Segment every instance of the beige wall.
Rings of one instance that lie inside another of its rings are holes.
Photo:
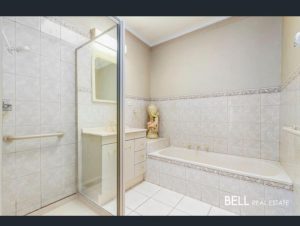
[[[281,94],[280,121],[280,127],[293,125],[300,126],[300,75],[292,72],[299,71],[300,61],[300,48],[293,47],[295,33],[300,31],[300,17],[283,17],[283,29],[282,68],[282,81],[284,81],[290,76],[299,75],[289,83],[289,84],[282,89]],[[296,207],[296,214],[300,215],[300,137],[281,130],[280,133],[280,161],[281,163],[292,180],[294,184],[294,192]]]
[[[282,71],[281,78],[283,82],[292,72],[294,72],[300,65],[300,52],[299,48],[296,48],[293,46],[294,42],[294,37],[297,32],[300,32],[300,17],[285,17],[283,18],[283,22],[282,53]]]
[[[160,97],[197,94],[201,93],[230,90],[257,88],[276,86],[280,85],[281,39],[281,31],[282,17],[245,17],[243,18],[232,18],[201,30],[196,31],[152,48],[151,61],[151,77],[150,93],[151,97]]]
[[[129,32],[126,32],[125,40],[127,49],[127,52],[125,56],[125,94],[139,97],[143,97],[150,98],[150,83],[149,79],[150,79],[149,75],[150,71],[150,47],[149,47]]]

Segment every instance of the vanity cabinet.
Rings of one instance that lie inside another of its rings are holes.
[[[127,140],[125,141],[124,154],[123,153],[124,159],[124,172],[125,190],[144,180],[145,167],[146,153],[146,137],[145,139],[146,133],[144,132],[142,133],[138,133],[133,137],[127,137]]]
[[[117,151],[116,134],[103,129],[104,128],[87,128],[82,130],[82,153],[81,157],[83,162],[92,162],[92,164],[83,164],[81,175],[84,188],[88,188],[96,184],[100,184],[98,200],[100,203],[105,202],[114,197],[116,193],[115,188],[116,188],[117,162],[116,163],[117,155]],[[125,139],[123,151],[124,176],[125,190],[139,183],[144,180],[146,152],[146,129],[138,129],[130,128],[125,131]]]

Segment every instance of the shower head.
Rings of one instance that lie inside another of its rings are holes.
[[[6,43],[8,52],[11,54],[13,54],[15,52],[19,53],[20,52],[25,51],[29,51],[30,49],[30,47],[28,46],[23,46],[13,47],[11,46],[5,33],[4,30],[1,30],[1,33]]]
[[[28,51],[30,50],[30,47],[26,45],[27,46],[21,46],[15,47],[15,51],[17,52]]]

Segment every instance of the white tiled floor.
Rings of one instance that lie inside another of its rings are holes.
[[[236,215],[230,212],[210,205],[206,203],[183,195],[148,182],[145,181],[126,192],[125,197],[125,215],[130,216],[146,216],[161,215],[166,216],[168,215],[173,216],[206,215],[213,216]],[[100,215],[95,210],[77,198],[72,198],[72,199],[65,201],[53,208],[52,208],[36,215],[60,216],[69,215],[67,216]],[[103,206],[103,208],[112,213],[116,213],[116,204],[115,200],[113,200]]]
[[[207,215],[211,216],[226,215],[236,215],[230,212],[210,205],[206,203],[183,195],[170,190],[166,189],[154,184],[145,181],[140,184],[127,191],[125,197],[125,204],[126,208],[125,215],[131,216],[135,216],[142,215],[140,216],[153,215],[166,215],[175,216],[184,215],[182,216],[191,215]]]

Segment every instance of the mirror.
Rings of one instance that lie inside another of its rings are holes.
[[[93,102],[99,102],[116,103],[116,96],[117,92],[116,87],[117,72],[116,57],[116,51],[109,51],[105,48],[101,49],[99,47],[94,50],[92,61],[93,85],[92,84],[93,90]]]

